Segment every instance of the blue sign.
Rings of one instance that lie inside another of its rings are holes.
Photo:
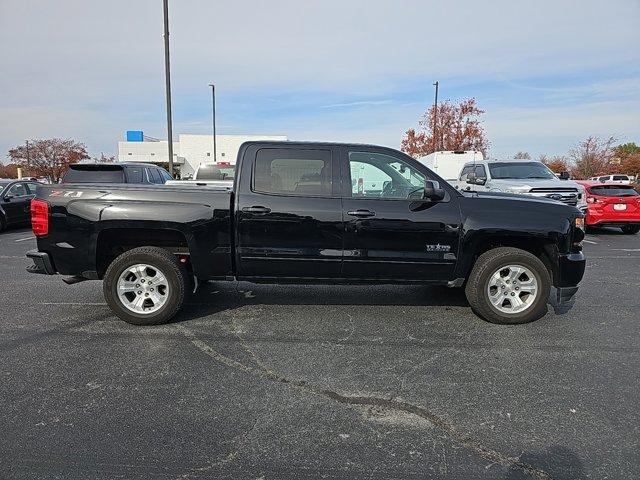
[[[144,131],[140,131],[128,130],[130,131],[126,131],[126,140],[129,142],[142,142],[144,137],[143,132]]]

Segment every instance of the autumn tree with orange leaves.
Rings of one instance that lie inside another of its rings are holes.
[[[486,156],[489,144],[479,118],[484,112],[478,108],[475,98],[471,98],[455,104],[449,101],[445,101],[437,106],[437,117],[435,106],[431,106],[420,119],[418,131],[412,128],[407,131],[401,143],[401,150],[410,155],[417,158],[439,150],[473,150],[480,151]]]
[[[52,182],[57,183],[70,164],[89,158],[85,145],[70,139],[45,139],[41,140],[30,140],[29,142],[9,150],[8,155],[13,163],[28,170],[33,175],[39,177],[45,177]]]

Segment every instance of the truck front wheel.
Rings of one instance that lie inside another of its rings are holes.
[[[474,312],[487,321],[499,324],[518,324],[527,323],[538,319],[546,314],[551,282],[549,273],[543,262],[531,253],[516,248],[500,247],[485,252],[477,260],[468,279],[465,291],[467,298]]]
[[[128,251],[117,257],[109,266],[104,276],[103,289],[106,301],[117,316],[128,323],[138,325],[153,325],[165,323],[175,315],[183,304],[186,288],[186,271],[175,256],[166,250],[155,247],[140,247]]]

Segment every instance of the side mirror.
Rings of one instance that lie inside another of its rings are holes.
[[[467,175],[466,182],[467,184],[476,185],[485,185],[486,183],[486,178],[482,177],[478,177],[472,172],[468,174]]]
[[[8,194],[6,195],[5,195],[3,199],[4,199],[4,201],[8,202],[13,198],[15,197],[12,195]]]
[[[561,172],[559,176],[559,179],[564,180],[568,180],[570,177],[569,173],[565,171],[563,172]]]
[[[440,188],[435,182],[427,180],[424,187],[423,198],[428,199],[432,201],[439,201],[445,199],[445,193],[444,189]]]

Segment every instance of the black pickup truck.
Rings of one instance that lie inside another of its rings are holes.
[[[203,280],[239,280],[264,283],[421,283],[463,287],[473,311],[490,322],[508,324],[529,322],[545,315],[551,286],[556,286],[558,302],[566,302],[576,293],[586,265],[582,251],[583,217],[576,208],[553,200],[505,194],[460,193],[415,159],[390,148],[348,144],[283,142],[247,142],[240,147],[233,190],[170,185],[158,186],[102,184],[41,185],[32,204],[32,223],[39,250],[26,254],[33,260],[29,272],[71,276],[64,281],[103,280],[104,295],[111,309],[126,322],[144,325],[165,323],[178,312],[188,291]]]

